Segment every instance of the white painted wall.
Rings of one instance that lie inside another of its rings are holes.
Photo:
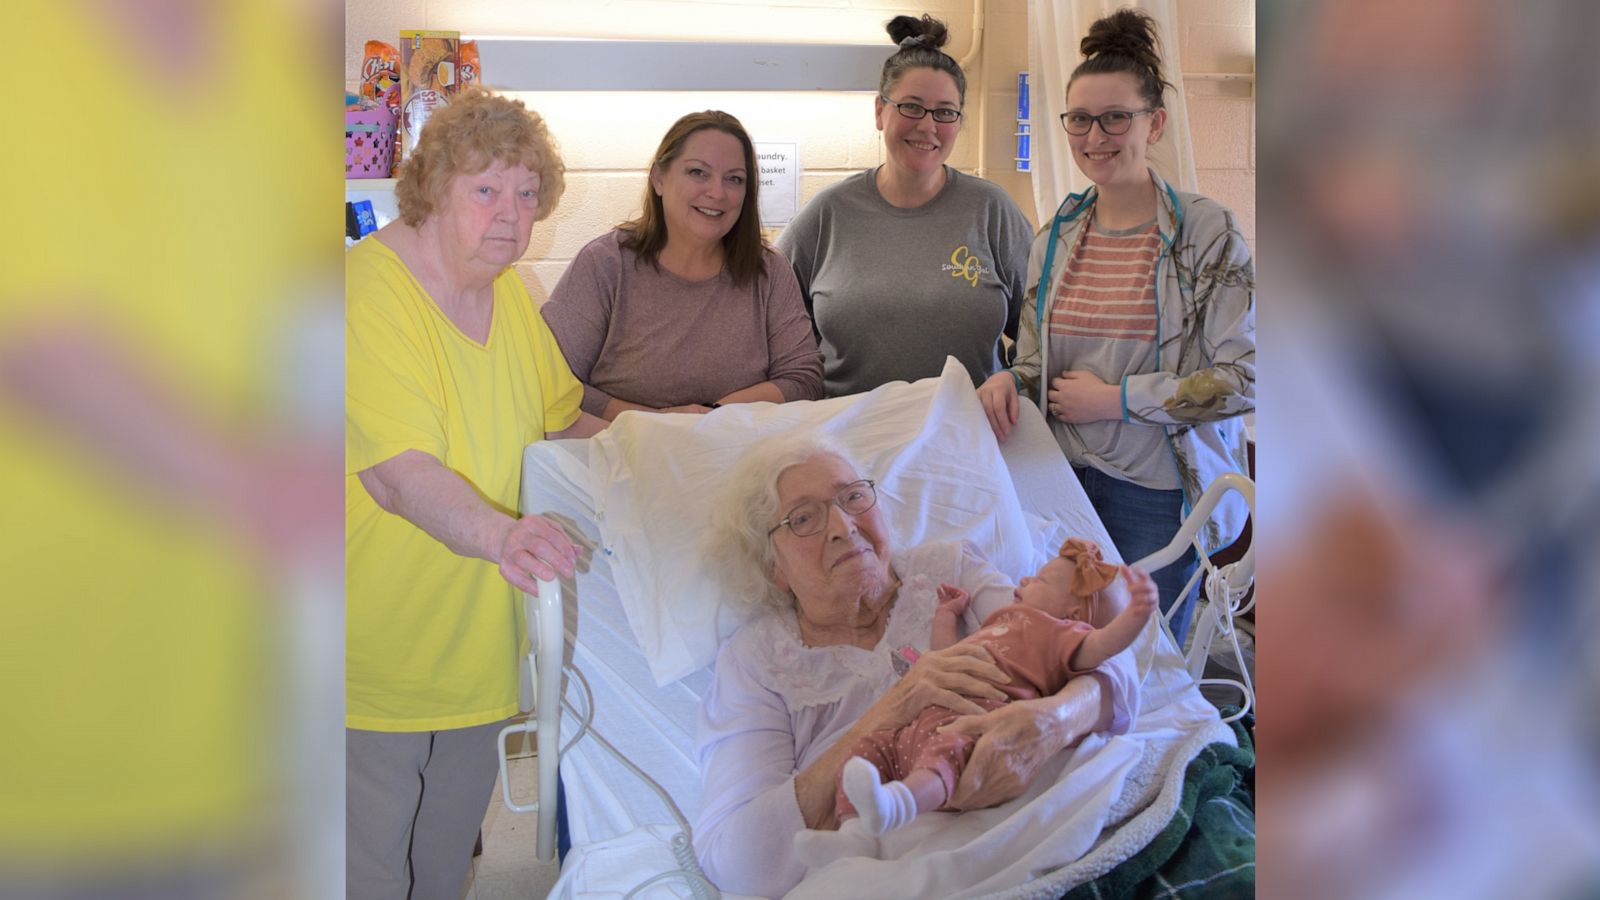
[[[536,301],[542,302],[579,247],[638,211],[648,160],[668,126],[685,112],[719,108],[738,116],[756,140],[795,140],[801,145],[801,204],[822,188],[882,160],[870,93],[798,92],[786,93],[529,92],[516,95],[547,118],[568,166],[567,192],[554,216],[536,226],[527,257],[517,265]],[[450,29],[468,34],[703,40],[881,43],[886,58],[892,50],[882,26],[893,15],[930,12],[950,25],[953,37],[945,49],[960,60],[972,50],[973,0],[604,0],[346,0],[346,88],[356,89],[364,41],[375,38],[395,43],[402,28]],[[1028,176],[1013,169],[1016,75],[1026,67],[1027,0],[990,0],[985,5],[982,54],[968,72],[968,122],[950,161],[956,168],[981,173],[1005,187],[1032,218]],[[1237,211],[1247,239],[1254,245],[1254,101],[1248,85],[1188,81],[1200,188]],[[1251,71],[1254,58],[1254,0],[1183,0],[1181,57],[1186,72]]]

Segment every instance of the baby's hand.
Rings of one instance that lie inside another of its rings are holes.
[[[1145,571],[1128,566],[1123,566],[1123,574],[1129,590],[1130,598],[1127,612],[1142,619],[1148,616],[1158,603],[1158,589],[1151,576]]]
[[[971,599],[970,594],[958,587],[945,583],[941,583],[937,590],[938,603],[941,610],[947,610],[959,617],[964,614],[968,607]]]

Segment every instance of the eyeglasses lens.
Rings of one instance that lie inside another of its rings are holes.
[[[1102,131],[1108,135],[1119,135],[1127,132],[1134,117],[1133,113],[1121,111],[1113,111],[1094,116],[1082,113],[1065,113],[1061,118],[1065,129],[1070,135],[1079,136],[1088,134],[1095,122],[1099,122]]]
[[[811,501],[796,507],[787,518],[787,524],[796,537],[807,537],[819,533],[825,526],[827,519],[827,504]],[[870,482],[865,481],[846,486],[833,500],[848,515],[859,515],[874,507],[876,498],[874,489]]]
[[[959,121],[962,111],[946,107],[931,109],[915,103],[898,103],[883,97],[885,103],[895,106],[900,115],[913,120],[918,120],[931,115],[934,121],[941,124],[949,124]]]

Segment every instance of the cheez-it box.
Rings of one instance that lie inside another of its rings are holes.
[[[459,88],[459,53],[460,35],[458,31],[404,30],[400,33],[400,55],[401,127],[403,150],[408,156],[414,148],[422,130],[433,111],[447,104],[450,98]]]

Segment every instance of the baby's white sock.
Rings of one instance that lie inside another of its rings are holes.
[[[856,809],[867,832],[873,835],[880,835],[904,826],[916,817],[916,801],[908,786],[898,780],[881,784],[878,769],[862,757],[851,757],[843,767],[842,778],[844,792]]]

